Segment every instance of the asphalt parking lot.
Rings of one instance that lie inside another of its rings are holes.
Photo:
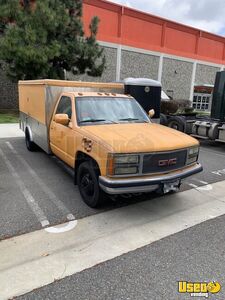
[[[225,281],[224,276],[224,266],[225,262],[224,249],[224,229],[225,217],[223,216],[212,220],[208,221],[176,234],[163,239],[154,243],[100,264],[36,290],[17,298],[19,300],[48,300],[75,299],[84,300],[88,299],[93,300],[111,299],[116,300],[120,299],[141,300],[175,300],[208,299],[203,297],[191,297],[190,294],[178,294],[177,280],[186,280],[200,282],[211,281],[212,278],[219,281],[222,287],[220,294],[209,294],[209,299],[214,300],[224,300],[225,293],[224,288]]]
[[[82,201],[77,188],[73,183],[72,175],[55,157],[49,156],[42,151],[32,152],[27,151],[24,140],[21,136],[16,138],[4,138],[0,140],[0,168],[1,172],[0,191],[1,210],[0,211],[0,239],[3,239],[40,229],[47,226],[52,226],[70,221],[74,219],[79,219],[123,206],[132,204],[138,202],[154,199],[159,196],[155,194],[125,195],[120,197],[113,202],[110,198],[101,209],[91,209]],[[225,145],[220,143],[211,143],[206,141],[202,141],[199,159],[204,168],[203,172],[196,175],[183,181],[181,191],[192,189],[199,189],[210,190],[210,184],[225,179]]]

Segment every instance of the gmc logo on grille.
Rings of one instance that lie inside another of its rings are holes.
[[[164,160],[160,160],[158,161],[158,165],[159,167],[168,166],[176,165],[177,163],[177,158],[173,158],[173,159]]]

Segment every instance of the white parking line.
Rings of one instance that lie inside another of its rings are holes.
[[[188,185],[194,188],[198,188],[198,186],[194,184],[190,183],[188,183]]]
[[[72,220],[74,221],[71,221],[65,224],[53,226],[54,227],[49,227],[45,228],[45,231],[49,233],[64,233],[73,229],[74,229],[78,222],[77,220]]]
[[[10,142],[6,142],[7,145],[12,152],[13,152],[28,171],[30,174],[39,185],[48,197],[50,201],[52,201],[55,205],[62,213],[66,215],[68,220],[70,220],[70,221],[75,219],[74,215],[71,213],[70,212],[66,206],[60,201],[54,193],[43,181],[38,175],[15,149]]]
[[[202,191],[209,191],[213,189],[212,185],[210,184],[202,186],[201,186],[197,188],[197,190]]]
[[[208,185],[209,183],[205,181],[200,180],[195,178],[192,178],[194,181],[199,182],[205,185]]]
[[[202,191],[201,190],[205,191],[209,191],[213,189],[212,185],[205,181],[200,180],[196,178],[193,178],[193,180],[202,184],[203,184],[203,186],[199,186],[195,189]]]
[[[221,170],[212,171],[211,173],[215,175],[222,176],[224,176],[225,174],[225,169],[221,169]]]
[[[0,150],[0,154],[1,156],[4,160],[8,168],[15,180],[22,193],[28,204],[40,223],[41,223],[42,227],[48,226],[49,224],[49,222],[44,214],[44,213],[37,203],[36,202],[34,198],[26,187],[22,180],[20,178],[18,174],[15,169],[5,155],[1,149]]]
[[[185,183],[187,184],[191,187],[199,191],[209,191],[213,189],[212,185],[205,181],[200,180],[195,178],[192,178],[192,180],[200,183],[204,185],[203,186],[199,186],[195,184],[188,182]]]

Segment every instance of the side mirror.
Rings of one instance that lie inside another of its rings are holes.
[[[67,114],[56,114],[54,118],[54,121],[57,123],[67,126],[69,124],[70,120]]]
[[[156,114],[155,113],[154,109],[150,109],[152,110],[149,110],[148,114],[150,118],[154,118],[152,117]]]

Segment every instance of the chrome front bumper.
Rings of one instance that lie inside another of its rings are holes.
[[[202,165],[198,163],[190,167],[183,170],[177,171],[173,173],[167,174],[151,177],[146,177],[123,179],[122,178],[118,179],[113,179],[108,177],[102,176],[99,177],[99,184],[102,190],[109,194],[137,193],[138,192],[148,192],[153,191],[158,189],[166,184],[169,184],[180,180],[200,172],[203,170]]]

